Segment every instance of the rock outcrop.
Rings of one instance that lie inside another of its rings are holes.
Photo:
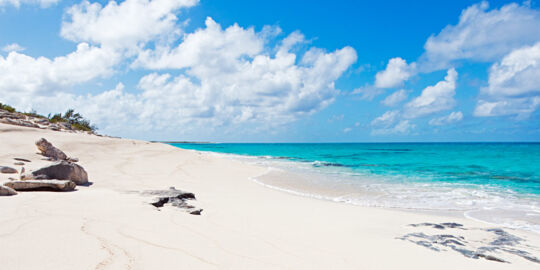
[[[17,191],[73,191],[77,185],[73,181],[65,180],[28,180],[26,181],[14,181],[6,182],[4,185],[13,189]]]
[[[43,156],[48,157],[54,160],[67,160],[68,158],[66,154],[62,151],[54,146],[44,138],[39,139],[41,140],[36,141],[36,145],[39,150]]]
[[[71,162],[65,161],[59,161],[52,165],[44,167],[36,171],[32,172],[33,179],[48,179],[69,180],[73,181],[77,185],[88,185],[88,177],[87,173],[82,166]],[[27,180],[29,176],[28,174],[21,177]]]
[[[15,174],[19,172],[15,169],[11,167],[4,166],[0,166],[0,173],[9,174]]]
[[[49,121],[49,119],[35,115],[16,112],[11,112],[4,110],[0,109],[0,123],[20,126],[27,127],[46,129],[57,131],[70,132],[78,132],[92,134],[96,134],[91,131],[79,131],[72,127],[72,125],[66,122],[61,122],[53,123]]]
[[[18,193],[15,190],[7,186],[0,186],[0,196],[10,196],[15,195]]]
[[[201,215],[202,209],[194,209],[196,208],[185,201],[190,200],[195,200],[195,194],[178,190],[173,187],[171,187],[167,190],[162,190],[146,191],[141,193],[144,195],[149,195],[158,196],[155,201],[151,203],[149,203],[157,208],[161,208],[166,204],[170,204],[171,206],[187,210],[190,214],[195,215]]]

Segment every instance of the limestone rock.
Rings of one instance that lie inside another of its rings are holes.
[[[0,172],[6,174],[14,174],[19,172],[15,169],[11,167],[4,166],[0,166]]]
[[[71,191],[75,189],[76,185],[73,181],[65,180],[28,180],[26,181],[14,181],[6,182],[4,185],[18,191],[45,191],[49,190],[54,191]]]
[[[42,155],[50,158],[56,160],[65,160],[67,159],[67,155],[59,149],[55,147],[49,142],[46,139],[42,138],[36,142],[36,145],[40,151]]]
[[[15,195],[18,193],[15,190],[9,187],[5,186],[0,186],[0,196],[8,196]]]
[[[55,131],[60,131],[60,126],[59,126],[56,124],[53,124],[49,125],[48,129]]]
[[[87,173],[82,166],[77,164],[65,161],[59,161],[54,164],[40,169],[36,171],[32,172],[32,174],[35,178],[39,177],[43,175],[48,179],[69,180],[73,181],[76,185],[84,185],[88,184],[88,177]]]
[[[186,200],[195,200],[195,194],[188,192],[184,192],[180,190],[175,189],[174,187],[171,187],[167,190],[161,190],[145,191],[141,193],[145,195],[149,195],[158,196],[155,201],[151,203],[149,203],[157,208],[162,208],[165,204],[169,204],[174,207],[178,208],[183,209],[193,215],[201,215],[202,209],[195,209],[194,210],[195,206],[188,204]]]

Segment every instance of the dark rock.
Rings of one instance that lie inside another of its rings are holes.
[[[408,225],[414,227],[419,227],[424,226],[431,227],[436,229],[440,229],[453,228],[461,228],[464,226],[461,224],[449,222],[445,223],[441,223],[439,224],[433,223],[428,223],[412,224]]]
[[[165,204],[169,204],[174,207],[183,209],[187,210],[196,208],[185,201],[188,200],[195,200],[195,196],[193,193],[185,192],[180,190],[176,190],[173,186],[167,190],[161,190],[145,191],[141,194],[147,195],[151,195],[158,196],[155,201],[150,204],[158,208],[162,208]],[[199,210],[189,211],[189,214],[200,215],[203,209],[197,209]]]
[[[504,263],[510,263],[494,255],[506,253],[518,256],[535,263],[540,263],[540,260],[527,251],[526,249],[530,249],[530,246],[522,243],[524,239],[513,235],[500,228],[483,229],[481,228],[466,228],[462,225],[457,223],[443,223],[439,224],[429,223],[422,223],[420,224],[410,224],[410,226],[417,227],[425,226],[439,229],[440,226],[458,233],[458,230],[479,230],[485,232],[492,233],[492,237],[480,240],[467,239],[463,236],[457,236],[449,234],[442,234],[428,235],[422,232],[410,233],[403,236],[397,239],[405,240],[438,252],[447,251],[449,249],[459,253],[466,257],[473,259],[484,259]]]
[[[30,160],[21,158],[14,158],[14,160],[25,162],[32,162]]]
[[[499,262],[506,263],[508,263],[504,260],[490,255],[482,254],[475,254],[473,258],[483,258],[487,260]]]
[[[169,202],[169,198],[165,197],[166,198],[158,198],[158,200],[156,202],[150,203],[154,206],[158,208],[162,207],[167,203]]]
[[[35,179],[41,175],[45,175],[47,179],[69,180],[73,181],[76,185],[84,185],[88,184],[88,177],[87,173],[82,166],[77,164],[64,161],[60,161],[52,165],[45,167],[31,173]]]
[[[14,174],[19,172],[15,169],[11,167],[4,166],[0,166],[0,173],[9,174]]]
[[[464,226],[461,224],[450,222],[446,222],[448,223],[443,223],[439,224],[441,225],[448,228],[460,228]]]

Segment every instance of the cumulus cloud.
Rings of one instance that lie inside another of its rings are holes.
[[[384,93],[384,89],[378,88],[371,85],[365,85],[365,86],[357,88],[350,92],[351,95],[358,95],[360,99],[365,100],[371,101],[372,100],[376,97]]]
[[[445,79],[432,86],[425,87],[420,96],[415,98],[404,106],[405,114],[406,118],[414,118],[450,109],[455,106],[455,102],[454,98],[458,74],[454,68],[448,70]]]
[[[197,72],[209,71],[214,68],[219,69],[237,69],[243,62],[239,58],[243,56],[252,58],[263,53],[265,39],[263,35],[256,34],[253,28],[244,29],[236,24],[223,30],[220,25],[210,18],[207,18],[205,22],[205,28],[199,29],[193,33],[187,34],[179,45],[173,48],[167,46],[154,49],[149,49],[140,53],[133,66],[154,69],[178,69],[190,67],[194,67]],[[281,49],[285,51],[287,48],[292,46],[291,42],[301,42],[304,38],[299,38],[297,33],[293,33],[288,38],[284,40]]]
[[[105,131],[119,134],[120,124],[126,129],[132,129],[184,131],[204,127],[204,131],[220,127],[236,133],[238,125],[272,126],[285,124],[320,110],[332,102],[339,93],[333,84],[356,60],[356,51],[349,46],[329,52],[318,48],[303,48],[302,53],[295,52],[295,45],[306,44],[301,32],[294,32],[282,39],[277,39],[279,28],[266,27],[260,32],[236,24],[224,29],[211,18],[207,19],[204,27],[191,33],[185,33],[180,37],[181,27],[175,14],[179,9],[196,3],[196,1],[164,0],[128,0],[118,4],[114,0],[103,7],[97,3],[91,4],[86,1],[69,9],[62,27],[62,36],[80,43],[76,52],[52,59],[41,57],[36,58],[13,52],[4,58],[0,56],[0,96],[3,101],[24,110],[35,109],[42,112],[60,111],[70,107],[77,109]],[[121,66],[146,70],[168,70],[162,73],[151,72],[140,79],[136,89],[126,89],[121,83],[114,89],[94,94],[78,95],[71,92],[72,86],[114,73]]]
[[[53,59],[42,57],[35,58],[15,52],[11,52],[5,57],[0,56],[0,80],[2,83],[0,86],[0,95],[4,101],[17,106],[22,109],[30,109],[33,101],[41,95],[49,95],[55,91],[71,86],[75,84],[88,81],[100,77],[109,77],[113,71],[113,67],[120,61],[119,56],[112,51],[89,45],[85,43],[82,43],[77,46],[77,50],[65,56],[57,57]]]
[[[540,98],[540,42],[532,46],[527,46],[513,51],[507,55],[499,62],[492,65],[489,71],[489,75],[488,86],[481,89],[481,93],[483,96],[478,103],[474,113],[477,116],[517,115],[521,118],[525,118],[538,107]]]
[[[438,126],[440,126],[450,124],[461,121],[463,118],[463,113],[460,111],[456,112],[451,112],[449,115],[437,118],[432,119],[429,121],[429,125]]]
[[[416,63],[407,64],[405,60],[399,57],[397,57],[389,60],[385,70],[378,72],[376,76],[375,86],[379,88],[390,88],[397,87],[401,85],[415,73]]]
[[[388,111],[386,112],[382,115],[372,120],[371,125],[374,126],[388,126],[394,123],[397,119],[399,115],[399,111],[395,110],[396,111]]]
[[[523,98],[511,98],[503,100],[493,101],[479,100],[479,101],[474,111],[475,116],[483,117],[494,116],[515,115],[519,119],[525,119],[529,117],[531,113],[537,110],[540,105],[540,96],[533,96],[535,97]]]
[[[30,5],[38,5],[41,7],[45,8],[57,3],[61,1],[59,0],[0,0],[0,7],[2,6],[6,6],[11,5],[18,8],[23,4]]]
[[[467,59],[475,61],[488,62],[497,60],[514,49],[527,45],[531,45],[540,40],[540,11],[531,8],[526,4],[520,5],[515,3],[507,4],[498,9],[489,10],[488,2],[481,3],[473,5],[462,11],[457,25],[450,25],[444,28],[439,34],[430,37],[424,45],[425,51],[419,62],[423,70],[445,69],[454,61]]]
[[[402,120],[399,122],[394,126],[386,128],[382,128],[374,129],[372,130],[371,135],[384,135],[399,134],[403,135],[408,134],[415,128],[415,125],[409,122],[411,121],[408,120]]]
[[[182,8],[190,7],[197,4],[198,0],[127,0],[120,3],[113,1],[104,6],[99,3],[91,3],[86,0],[67,9],[65,18],[62,23],[61,36],[69,40],[77,42],[87,42],[93,44],[99,44],[113,48],[135,49],[143,46],[150,41],[159,41],[166,42],[178,36],[182,32],[177,26],[178,18],[176,14]]]
[[[381,101],[381,103],[389,107],[398,105],[398,104],[407,99],[408,95],[407,91],[403,89],[396,91],[390,95],[385,98],[385,99]]]
[[[489,86],[482,89],[483,93],[493,96],[521,96],[531,94],[540,94],[540,42],[535,45],[518,49],[505,56],[501,61],[492,65],[489,71]]]
[[[222,123],[228,121],[235,123],[257,121],[283,123],[295,120],[299,116],[312,113],[323,108],[333,101],[338,92],[334,86],[334,82],[357,59],[354,49],[347,47],[328,53],[316,48],[311,48],[298,60],[299,56],[289,51],[292,45],[303,40],[297,33],[293,33],[280,42],[273,55],[263,49],[263,44],[267,43],[263,35],[256,34],[251,28],[245,29],[236,25],[223,29],[211,19],[207,19],[206,28],[187,35],[179,46],[165,53],[168,57],[152,53],[147,54],[148,58],[140,59],[137,65],[148,66],[155,68],[186,68],[186,73],[171,79],[169,74],[152,74],[141,79],[140,87],[145,90],[145,96],[149,93],[159,96],[168,95],[176,102],[180,102],[180,107],[193,109],[188,117],[212,118]],[[189,55],[185,62],[179,64],[175,61],[164,60],[170,57],[174,59],[178,55]]]
[[[16,43],[12,43],[7,45],[2,48],[2,51],[7,52],[20,52],[25,50],[25,48]]]

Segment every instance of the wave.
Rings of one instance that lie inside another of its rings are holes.
[[[451,161],[446,164],[434,164],[429,162],[429,157],[422,159],[409,159],[393,156],[377,160],[363,159],[361,154],[342,155],[338,154],[304,155],[301,159],[295,155],[249,155],[209,152],[213,155],[222,156],[269,168],[269,172],[290,173],[309,176],[302,180],[285,174],[282,178],[288,182],[269,182],[264,175],[253,178],[252,180],[267,187],[302,196],[362,206],[422,210],[449,211],[458,211],[468,218],[502,226],[530,230],[540,234],[540,178],[526,170],[512,170],[506,166],[498,167],[486,162],[482,165]],[[400,158],[399,162],[395,162],[392,158]],[[392,148],[387,150],[394,151],[398,148]],[[315,155],[322,159],[314,159]]]

